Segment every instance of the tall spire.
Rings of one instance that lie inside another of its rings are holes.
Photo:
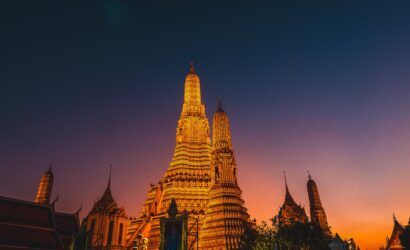
[[[110,188],[111,175],[112,169],[112,164],[110,164],[109,176],[108,181],[107,188]]]
[[[205,110],[205,106],[202,104],[201,99],[200,80],[194,69],[193,64],[191,64],[189,73],[186,75],[184,87],[184,100],[182,110],[178,124],[176,138],[177,143],[199,143],[210,144],[209,129],[209,125],[208,120],[206,116]]]
[[[217,112],[224,112],[224,110],[222,108],[221,98],[219,97],[218,99]]]
[[[309,199],[310,207],[310,214],[312,223],[313,223],[321,227],[327,236],[332,236],[330,229],[328,225],[327,218],[325,211],[322,205],[319,193],[318,188],[315,182],[311,177],[309,171],[308,174],[309,179],[307,183],[307,187]]]
[[[213,144],[213,149],[219,149],[224,148],[232,150],[232,146],[230,128],[230,122],[226,112],[223,111],[221,105],[221,101],[219,97],[218,104],[218,108],[213,117],[213,136],[212,140]]]
[[[213,139],[211,169],[212,186],[209,192],[209,199],[204,219],[204,224],[201,230],[199,243],[201,249],[224,249],[228,250],[241,249],[243,234],[247,229],[249,225],[249,216],[245,207],[244,202],[241,197],[241,191],[238,185],[236,176],[237,168],[231,141],[230,124],[227,113],[222,110],[220,98],[218,102],[218,107],[213,117]]]
[[[43,174],[38,188],[37,194],[35,198],[35,202],[38,203],[43,204],[47,204],[47,206],[50,202],[50,198],[52,190],[53,185],[54,177],[52,170],[52,164],[50,163],[49,169]]]
[[[202,105],[201,104],[200,80],[197,74],[196,73],[195,68],[193,63],[190,63],[190,67],[189,72],[186,76],[185,81],[185,83],[184,104],[189,105],[190,109],[187,111],[200,111],[198,106]],[[198,108],[193,108],[196,107]]]
[[[112,164],[110,164],[109,175],[108,179],[107,186],[104,192],[102,200],[105,196],[107,199],[107,200],[111,200],[112,198],[111,189],[110,184],[111,180]]]
[[[195,73],[195,69],[194,62],[190,62],[190,68],[189,72],[191,73]]]
[[[289,191],[287,182],[286,175],[285,171],[283,171],[285,185],[286,195],[287,197],[289,195],[290,197],[290,192]]]

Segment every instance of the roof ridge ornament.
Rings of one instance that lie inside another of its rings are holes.
[[[285,184],[286,192],[287,193],[289,193],[287,182],[286,175],[285,171],[283,171]]]
[[[59,195],[57,192],[56,198],[50,203],[50,208],[51,206],[54,210],[56,202],[59,200]]]
[[[396,216],[394,212],[393,213],[393,220],[394,222],[398,222]]]
[[[110,188],[111,176],[112,168],[112,164],[110,164],[109,176],[108,181],[107,188]]]
[[[82,209],[83,205],[81,202],[81,205],[79,209],[75,212],[75,214],[79,214]]]

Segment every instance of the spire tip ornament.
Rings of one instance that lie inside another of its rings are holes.
[[[217,112],[224,112],[224,110],[222,108],[221,97],[218,98]]]
[[[75,212],[75,214],[79,214],[82,209],[83,205],[81,202],[81,205],[79,209]]]
[[[190,64],[190,71],[188,72],[192,73],[195,73],[195,69],[194,62],[191,61]]]
[[[112,168],[112,164],[110,164],[109,176],[108,181],[107,187],[110,187],[111,176]]]

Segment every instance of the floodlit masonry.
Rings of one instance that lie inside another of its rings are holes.
[[[149,239],[149,249],[158,249],[160,244],[160,218],[167,217],[167,210],[172,199],[176,201],[179,214],[188,213],[190,218],[188,222],[190,228],[198,220],[199,239],[194,235],[188,236],[188,246],[199,243],[200,249],[238,249],[241,243],[241,239],[246,227],[250,225],[248,212],[241,197],[241,191],[237,183],[236,174],[237,169],[234,157],[230,135],[230,124],[226,113],[219,107],[215,114],[213,122],[213,145],[211,145],[210,128],[208,120],[206,116],[205,107],[201,100],[200,80],[192,64],[185,80],[184,102],[176,131],[176,145],[171,163],[164,176],[156,185],[152,185],[148,193],[148,197],[138,218],[130,223],[127,245],[131,245],[138,234],[142,234]]]

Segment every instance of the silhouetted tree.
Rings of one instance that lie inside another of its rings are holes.
[[[242,250],[277,250],[275,249],[284,250],[329,250],[329,244],[331,240],[320,227],[309,222],[308,223],[292,222],[281,226],[274,217],[272,220],[272,226],[269,225],[264,221],[254,229],[247,231],[243,239],[243,245]]]
[[[327,237],[324,231],[320,227],[315,224],[311,223],[291,222],[284,225],[280,225],[274,218],[273,222],[276,227],[276,240],[280,249],[289,249],[324,250],[328,250],[331,239]]]
[[[245,250],[275,250],[275,232],[273,227],[268,225],[265,221],[262,221],[262,223],[256,226],[256,229],[248,229],[246,233],[245,231],[244,241],[243,239],[244,244],[242,248],[240,249]]]

